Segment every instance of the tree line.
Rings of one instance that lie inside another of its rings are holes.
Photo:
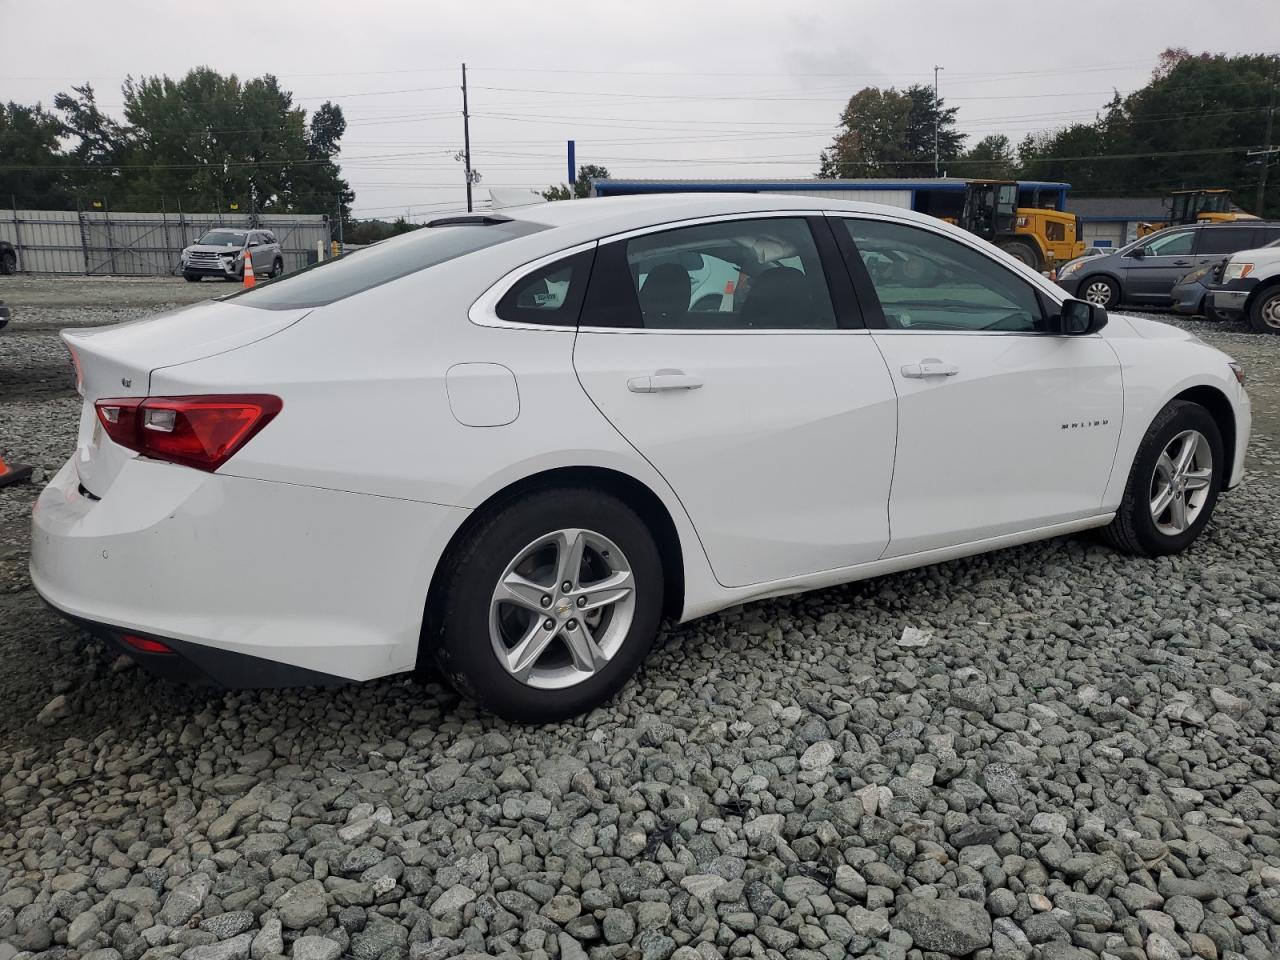
[[[271,74],[245,80],[202,66],[175,80],[165,76],[128,77],[122,87],[124,121],[116,121],[99,107],[93,87],[87,83],[57,94],[50,110],[40,104],[0,103],[0,203],[40,209],[198,210],[249,213],[327,213],[348,218],[354,196],[335,159],[347,126],[340,106],[327,101],[308,115]]]
[[[970,179],[1027,179],[1069,182],[1074,193],[1089,195],[1163,195],[1178,188],[1230,188],[1238,205],[1257,215],[1280,216],[1280,171],[1269,177],[1261,210],[1255,198],[1261,163],[1268,159],[1275,172],[1277,154],[1249,157],[1264,146],[1268,112],[1275,107],[1276,86],[1280,78],[1280,56],[1193,54],[1183,48],[1162,52],[1148,84],[1124,97],[1117,92],[1094,119],[1024,136],[1015,146],[1006,134],[989,134],[966,148],[966,137],[957,130],[957,109],[934,97],[933,88],[919,84],[903,90],[868,87],[853,94],[840,115],[838,134],[819,158],[819,178],[907,177],[934,176],[935,125],[940,172]]]

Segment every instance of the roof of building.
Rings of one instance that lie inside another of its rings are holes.
[[[1067,211],[1078,215],[1084,220],[1097,219],[1158,221],[1169,215],[1164,199],[1160,197],[1091,197],[1069,196],[1067,203]]]

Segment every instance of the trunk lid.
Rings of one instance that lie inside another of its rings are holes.
[[[94,496],[102,498],[124,464],[138,454],[113,443],[100,427],[93,404],[100,399],[148,396],[152,371],[234,350],[272,336],[301,319],[310,309],[266,310],[237,305],[232,301],[205,301],[145,319],[99,328],[64,330],[60,335],[73,356],[80,393],[84,398],[74,458],[82,487]]]

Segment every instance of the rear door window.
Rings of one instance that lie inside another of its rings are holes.
[[[478,250],[545,229],[544,225],[518,219],[493,223],[456,223],[422,228],[378,243],[354,253],[321,262],[256,286],[226,299],[235,299],[238,304],[265,309],[295,309],[322,306]]]
[[[815,238],[804,218],[748,218],[683,227],[647,234],[614,246],[624,251],[625,275],[631,280],[624,295],[632,321],[625,324],[664,330],[768,330],[837,329],[836,315]]]
[[[1231,253],[1251,247],[1255,239],[1255,228],[1250,227],[1213,227],[1200,230],[1196,246],[1196,254],[1222,254]]]

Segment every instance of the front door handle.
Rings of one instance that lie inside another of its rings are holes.
[[[671,369],[662,369],[649,376],[629,378],[627,382],[628,390],[635,393],[652,393],[674,391],[687,391],[699,389],[703,386],[703,382],[695,376],[686,375],[683,371]]]
[[[1173,261],[1173,265],[1178,266],[1188,266],[1192,265],[1192,261],[1180,259]]]
[[[946,363],[934,358],[928,358],[918,363],[902,365],[900,374],[905,378],[921,379],[931,377],[945,377],[956,376],[959,372],[959,368],[955,365]]]

